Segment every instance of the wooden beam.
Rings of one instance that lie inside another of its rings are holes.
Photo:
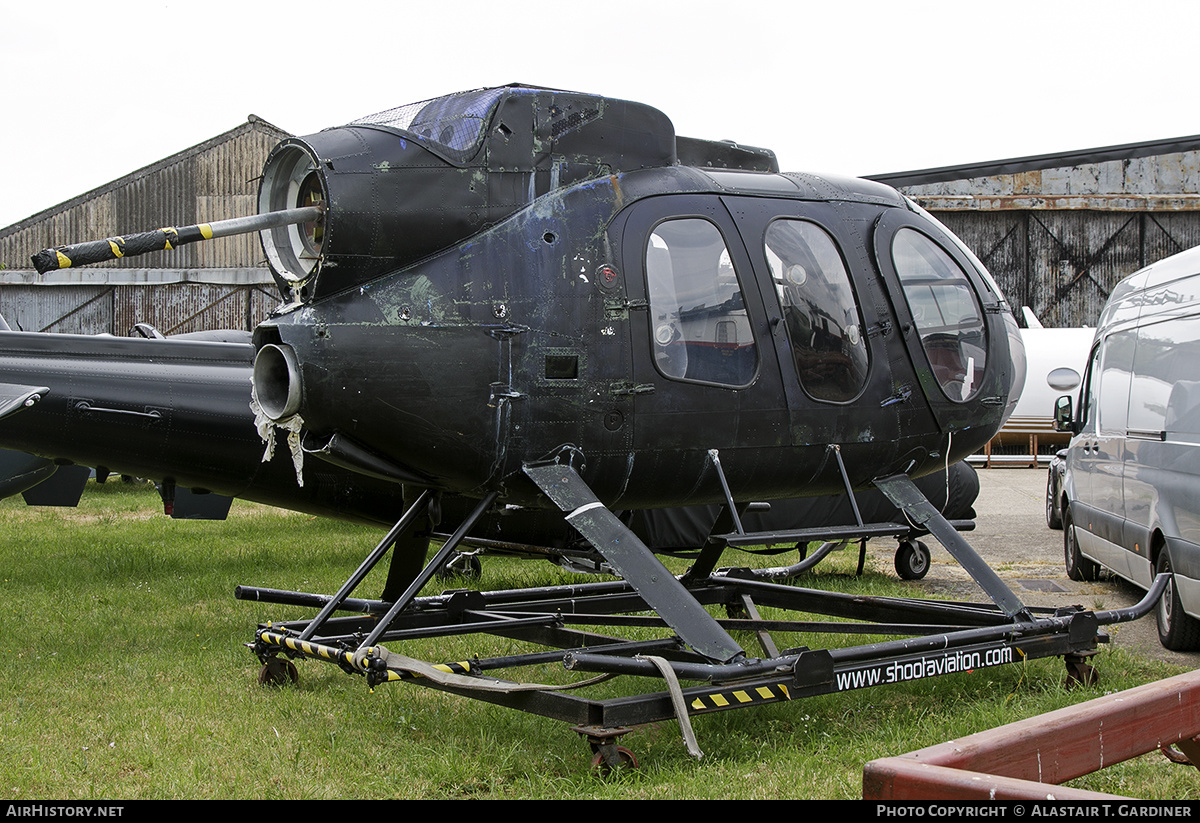
[[[990,799],[1099,797],[1103,795],[1063,789],[1058,784],[1166,746],[1200,737],[1200,670],[1153,683],[895,757],[874,760],[864,766],[863,798],[881,800],[920,799]]]

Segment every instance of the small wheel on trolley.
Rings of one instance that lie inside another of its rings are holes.
[[[289,659],[277,657],[272,657],[265,661],[259,673],[258,680],[261,685],[283,686],[297,684],[299,679],[298,670],[294,663]]]
[[[591,763],[592,771],[602,775],[611,773],[616,768],[638,768],[639,764],[635,755],[628,749],[622,746],[613,747],[617,763],[615,767],[611,764],[610,759],[605,757],[604,747],[592,746],[596,750]]]
[[[922,541],[906,539],[900,541],[895,557],[895,569],[900,578],[906,580],[918,580],[924,578],[930,568],[931,556],[929,549]]]
[[[443,581],[458,577],[471,581],[478,581],[482,576],[482,565],[478,556],[473,554],[455,553],[437,572],[438,579]]]

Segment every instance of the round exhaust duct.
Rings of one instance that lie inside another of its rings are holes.
[[[302,392],[299,366],[294,350],[289,347],[273,344],[262,345],[255,358],[252,379],[259,406],[268,418],[277,422],[293,416],[299,411]]]

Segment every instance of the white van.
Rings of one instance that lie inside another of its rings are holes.
[[[1129,276],[1114,289],[1101,315],[1075,413],[1069,396],[1059,397],[1055,410],[1056,428],[1073,433],[1066,455],[1061,500],[1066,570],[1072,580],[1094,580],[1102,566],[1145,590],[1158,572],[1170,572],[1174,576],[1157,609],[1160,642],[1170,650],[1200,649],[1200,251],[1199,247],[1158,262]]]

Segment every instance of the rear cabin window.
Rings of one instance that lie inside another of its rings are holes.
[[[836,402],[850,401],[858,395],[865,384],[868,367],[868,353],[861,319],[849,277],[841,255],[831,236],[816,224],[803,220],[783,219],[770,223],[765,236],[765,252],[780,303],[798,377],[805,391],[815,399]]]
[[[914,230],[905,228],[897,231],[892,244],[893,261],[934,375],[947,397],[957,401],[967,400],[979,392],[986,365],[986,341],[983,314],[976,294],[963,270],[951,256],[929,238]]]
[[[722,234],[714,224],[701,218],[680,218],[660,223],[651,235],[646,250],[646,268],[655,364],[661,373],[670,378],[735,386],[748,385],[756,374],[758,357],[739,282]]]

